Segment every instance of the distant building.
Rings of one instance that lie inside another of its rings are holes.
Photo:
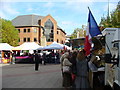
[[[71,35],[67,35],[66,38],[65,42],[69,42]]]
[[[79,32],[77,32],[77,38],[84,38],[86,35],[86,26],[84,25],[82,25],[82,30],[81,28]]]
[[[71,39],[69,37],[68,41],[70,42],[66,43],[67,45],[72,47],[74,49],[75,48],[79,49],[80,48],[84,48],[85,39],[86,33],[86,28],[88,28],[84,25],[82,25],[82,28],[78,31],[77,32],[77,38]],[[67,36],[68,37],[71,35]],[[67,38],[66,37],[66,39],[67,39]]]
[[[14,25],[17,30],[18,28],[20,40],[19,41],[19,45],[25,42],[35,42],[41,45],[41,38],[43,35],[43,29],[39,26],[42,26],[45,30],[44,34],[46,38],[47,45],[48,45],[55,41],[62,44],[65,43],[66,36],[64,35],[66,35],[65,31],[58,26],[56,20],[50,15],[45,16],[33,15],[22,15],[18,16],[12,20],[12,24]]]

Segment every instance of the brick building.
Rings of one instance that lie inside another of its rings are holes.
[[[55,41],[62,44],[65,42],[66,35],[65,31],[62,30],[57,24],[56,20],[50,15],[45,16],[31,15],[20,15],[22,16],[18,16],[12,20],[12,24],[14,25],[17,30],[18,28],[20,40],[19,41],[19,45],[25,42],[35,42],[41,45],[41,38],[43,35],[43,30],[40,26],[44,27],[44,34],[46,38],[46,42],[47,42],[46,44],[48,45]]]

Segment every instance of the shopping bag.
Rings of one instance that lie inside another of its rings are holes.
[[[67,72],[70,73],[71,69],[70,71],[70,66],[63,66],[63,72]]]

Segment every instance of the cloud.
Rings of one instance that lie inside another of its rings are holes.
[[[44,9],[43,13],[46,14],[52,14],[56,12],[57,11],[53,8],[56,7],[55,3],[53,2],[45,2],[44,6],[43,4]]]
[[[54,7],[54,3],[52,2],[47,2],[44,6],[44,7],[49,8],[50,8]]]
[[[109,8],[110,12],[116,9],[117,3],[109,3]],[[106,4],[103,8],[104,11],[108,11],[108,4]]]
[[[1,11],[0,12],[0,18],[7,18],[5,14]]]
[[[69,25],[76,26],[81,25],[72,21],[62,21],[61,24],[65,25]]]
[[[5,0],[1,0],[1,2],[67,2],[65,1],[74,2],[108,2],[108,0]],[[120,0],[109,0],[111,2],[118,2]]]
[[[12,15],[17,14],[18,14],[20,13],[16,10],[14,10],[16,9],[12,7],[12,2],[11,4],[9,3],[3,3],[2,7],[2,11],[8,14],[14,14]]]
[[[30,7],[26,10],[29,12],[33,11],[33,8]]]
[[[0,3],[1,7],[0,15],[2,18],[6,18],[12,15],[18,15],[20,13],[16,10],[14,10],[16,9],[12,7],[13,3],[3,2]]]
[[[86,13],[87,12],[87,8],[88,6],[92,6],[93,4],[94,3],[90,0],[80,0],[82,1],[76,0],[78,1],[75,1],[71,2],[73,1],[69,2],[71,1],[66,2],[66,3],[65,7],[74,11],[75,12]]]

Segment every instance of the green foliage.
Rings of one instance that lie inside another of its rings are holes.
[[[117,5],[117,8],[115,10],[111,12],[110,16],[104,17],[101,18],[100,26],[104,26],[102,27],[106,28],[110,27],[115,28],[120,28],[120,5]]]
[[[18,30],[16,30],[14,26],[13,26],[11,21],[3,19],[0,19],[0,24],[1,22],[0,27],[0,42],[5,43],[7,43],[13,46],[17,46],[18,44],[19,37],[18,34]]]
[[[74,39],[77,38],[77,31],[78,33],[81,29],[80,28],[76,28],[72,34],[70,38],[70,39]]]

